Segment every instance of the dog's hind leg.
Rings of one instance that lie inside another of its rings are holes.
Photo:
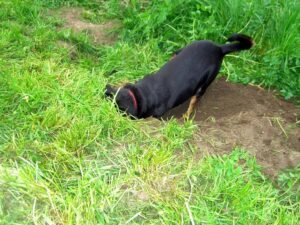
[[[184,115],[182,116],[187,119],[191,117],[189,116],[194,112],[196,105],[198,101],[198,95],[194,95],[194,97],[193,95],[190,101],[188,109]]]
[[[197,106],[198,101],[205,92],[208,86],[203,86],[199,88],[198,89],[195,95],[193,96],[192,97],[190,101],[188,109],[184,115],[182,116],[187,119],[188,119],[195,110],[196,104]]]
[[[194,111],[196,106],[198,102],[198,99],[202,96],[205,91],[203,88],[204,87],[199,87],[195,95],[193,96],[192,97],[189,104],[188,110],[186,112],[183,116],[184,118],[188,119]]]

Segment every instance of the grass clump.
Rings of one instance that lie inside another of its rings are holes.
[[[164,151],[159,151],[154,148],[140,149],[136,146],[130,145],[122,152],[114,151],[114,157],[105,162],[101,160],[110,153],[103,154],[103,152],[92,158],[80,158],[68,155],[68,161],[60,162],[63,166],[54,163],[53,159],[48,164],[46,169],[43,164],[30,162],[23,159],[15,165],[17,169],[10,169],[1,167],[2,194],[1,198],[2,222],[15,221],[23,221],[41,223],[47,222],[73,224],[116,224],[129,222],[133,224],[154,224],[163,223],[168,224],[205,223],[210,224],[221,223],[225,224],[240,223],[249,223],[264,224],[268,223],[289,224],[296,224],[299,219],[299,202],[288,202],[290,198],[287,194],[283,197],[262,175],[254,159],[242,151],[237,149],[227,156],[214,158],[209,157],[194,163],[187,158],[181,161],[167,154],[168,150]]]

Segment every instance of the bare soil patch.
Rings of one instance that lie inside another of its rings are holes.
[[[117,37],[112,31],[120,26],[117,22],[118,21],[111,21],[101,24],[96,24],[86,21],[82,18],[83,9],[81,8],[71,8],[67,7],[69,8],[63,8],[56,12],[54,13],[56,14],[63,19],[65,23],[64,22],[63,28],[69,28],[73,30],[75,32],[86,32],[91,35],[92,41],[98,44],[103,44],[107,45],[112,44],[116,41]]]
[[[257,87],[229,83],[222,78],[215,81],[207,91],[198,104],[194,119],[199,126],[199,131],[194,140],[199,147],[199,157],[207,153],[218,154],[222,154],[230,152],[234,147],[238,146],[248,150],[251,154],[255,156],[259,164],[263,166],[264,172],[273,177],[277,175],[280,170],[288,168],[292,168],[300,165],[300,124],[295,123],[300,120],[300,108],[293,103],[284,100],[277,97],[272,93]],[[188,101],[167,113],[163,118],[167,119],[173,116],[179,119],[188,107]]]

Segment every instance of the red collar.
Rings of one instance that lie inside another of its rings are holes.
[[[133,101],[135,110],[139,109],[138,108],[138,106],[136,98],[134,94],[131,90],[128,89],[128,92],[131,97]]]

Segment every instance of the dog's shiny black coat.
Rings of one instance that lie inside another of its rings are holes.
[[[234,34],[228,38],[229,44],[218,45],[210,41],[196,41],[179,51],[177,55],[163,66],[160,70],[155,73],[145,77],[134,84],[128,84],[118,90],[107,84],[105,95],[111,97],[117,94],[115,98],[119,109],[136,118],[145,118],[151,116],[156,117],[160,117],[169,110],[184,102],[194,95],[198,96],[202,96],[208,87],[218,74],[224,56],[229,53],[243,50],[250,49],[252,45],[252,39],[246,35],[238,34]],[[137,104],[137,109],[134,105],[134,100],[129,92],[134,94]]]

